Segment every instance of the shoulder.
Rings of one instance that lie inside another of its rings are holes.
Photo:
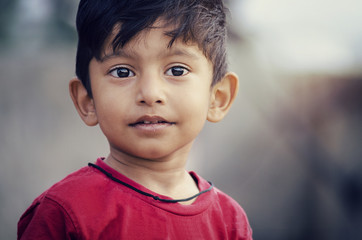
[[[218,205],[225,220],[225,222],[228,226],[230,228],[229,231],[237,235],[241,235],[241,239],[252,239],[252,232],[247,215],[243,208],[240,206],[238,202],[228,195],[217,188],[214,188],[217,198]]]
[[[213,212],[212,217],[213,221],[217,221],[218,218],[227,229],[227,231],[230,235],[230,239],[239,239],[252,240],[252,232],[247,215],[244,210],[239,204],[239,203],[230,196],[225,193],[216,187],[214,187],[211,192],[209,197],[213,199],[209,212]],[[198,178],[199,186],[204,185],[208,182],[202,178],[194,173],[191,173]]]
[[[123,191],[119,189],[109,178],[94,168],[87,166],[69,175],[62,180],[55,184],[44,193],[41,197],[43,201],[51,201],[56,203],[60,207],[64,209],[73,221],[79,221],[85,214],[90,217],[99,214],[107,199],[114,197],[115,192],[121,195]]]
[[[64,202],[67,198],[71,199],[75,199],[79,194],[83,193],[85,189],[88,189],[90,185],[92,185],[97,182],[96,174],[90,167],[84,167],[70,174],[63,179],[56,183],[36,198],[33,202],[30,208],[35,207],[46,202],[51,202],[59,204],[57,199],[63,199]]]
[[[214,187],[214,190],[216,194],[217,198],[220,203],[224,203],[222,205],[228,208],[232,207],[231,208],[236,210],[240,210],[244,211],[237,201],[230,196],[219,189],[220,188]]]
[[[118,188],[108,182],[111,182],[106,176],[95,169],[87,166],[80,169],[70,174],[52,186],[35,199],[28,209],[24,213],[21,217],[18,223],[18,238],[24,237],[24,239],[71,239],[75,236],[79,236],[83,235],[83,226],[88,224],[85,219],[95,219],[103,210],[105,199],[110,198],[109,193]]]
[[[223,211],[230,212],[241,213],[245,215],[244,211],[238,203],[237,201],[236,201],[231,197],[216,187],[213,187],[212,191],[212,196],[216,201],[214,202],[219,204]],[[204,190],[210,187],[211,182],[206,181],[206,180],[194,172],[190,172],[191,176],[193,176],[193,177],[197,183],[200,190]]]
[[[246,214],[244,210],[237,201],[219,189],[215,187],[214,186],[214,191],[216,194],[218,203],[219,203],[223,211],[223,212],[233,214],[239,215],[245,217],[246,217]]]
[[[30,206],[23,214],[20,219],[18,223],[18,239],[69,239],[68,237],[77,235],[77,231],[74,223],[67,211],[58,202],[46,197],[48,192],[45,192],[36,198]]]
[[[55,200],[59,198],[65,199],[69,198],[70,200],[75,199],[80,196],[86,194],[86,195],[91,194],[94,189],[102,190],[102,188],[98,186],[103,184],[109,180],[93,168],[87,166],[80,169],[70,174],[60,181],[55,184],[51,187],[44,193],[45,197],[50,198]]]

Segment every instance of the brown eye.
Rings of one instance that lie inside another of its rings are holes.
[[[135,76],[134,72],[127,68],[123,67],[119,67],[114,69],[109,73],[114,77],[121,78],[125,78]]]
[[[189,72],[186,68],[179,66],[174,66],[176,67],[172,67],[166,71],[166,75],[173,76],[182,76],[188,73]]]

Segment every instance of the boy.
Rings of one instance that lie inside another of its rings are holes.
[[[236,74],[226,72],[225,37],[225,9],[221,0],[80,0],[77,16],[77,27],[79,38],[76,63],[77,78],[71,80],[69,86],[71,97],[80,116],[87,125],[92,126],[99,124],[110,145],[110,154],[66,177],[37,198],[21,218],[18,225],[18,239],[252,239],[248,220],[242,208],[232,199],[193,172],[185,172],[185,165],[192,143],[202,128],[206,119],[212,122],[220,121],[228,111],[237,93],[238,81]]]

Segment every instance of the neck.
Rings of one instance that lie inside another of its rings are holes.
[[[176,199],[186,198],[198,193],[199,191],[197,186],[192,177],[186,172],[185,167],[188,155],[188,151],[182,154],[177,154],[177,156],[173,156],[166,158],[150,160],[137,158],[115,151],[111,151],[110,155],[105,159],[105,163],[107,164],[117,171],[136,182],[142,185],[153,192]],[[189,204],[193,201],[182,203],[185,204]]]

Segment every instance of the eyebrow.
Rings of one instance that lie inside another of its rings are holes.
[[[163,56],[170,56],[174,55],[179,56],[184,56],[197,60],[195,59],[199,59],[199,56],[196,54],[192,52],[187,50],[187,49],[180,48],[176,48],[174,49],[170,49],[172,50],[165,52],[167,53],[160,54]]]
[[[132,54],[125,51],[121,49],[117,49],[119,50],[113,51],[110,53],[105,53],[103,57],[102,55],[100,58],[100,62],[103,62],[113,58],[121,57],[128,58],[132,58]]]
[[[191,51],[188,50],[183,48],[179,48],[175,47],[177,48],[172,48],[158,55],[158,57],[163,58],[161,57],[180,56],[184,56],[192,59],[195,60],[199,59],[199,56]],[[111,53],[105,53],[105,55],[100,57],[100,61],[103,62],[113,58],[121,57],[128,58],[135,58],[133,57],[138,55],[134,51],[130,50],[117,49],[116,51],[112,51]]]

